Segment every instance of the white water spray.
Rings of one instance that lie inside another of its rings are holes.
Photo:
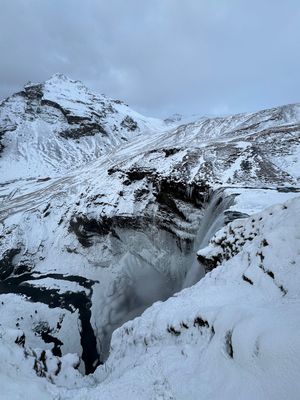
[[[195,239],[193,252],[195,255],[193,259],[193,262],[187,273],[186,277],[183,283],[183,288],[190,287],[200,280],[205,274],[204,268],[197,259],[196,252],[200,249],[206,247],[213,236],[219,229],[225,225],[225,211],[233,204],[235,196],[224,196],[224,189],[219,189],[212,194],[211,201],[209,202],[204,214],[196,239]]]

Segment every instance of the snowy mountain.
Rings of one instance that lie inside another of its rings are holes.
[[[109,99],[102,95],[94,94],[80,82],[72,80],[62,74],[55,74],[47,81],[41,84],[27,84],[22,91],[3,101],[0,106],[1,171],[0,169],[1,182],[20,178],[43,177],[66,172],[95,159],[115,147],[142,133],[149,133],[164,129],[165,125],[161,120],[145,117],[132,110],[121,101]]]
[[[299,267],[300,145],[300,105],[289,105],[259,112],[218,118],[204,118],[181,125],[143,117],[123,104],[92,93],[80,83],[58,75],[43,84],[26,86],[24,91],[5,100],[0,107],[3,149],[0,158],[1,183],[0,202],[0,331],[0,352],[11,368],[0,368],[0,380],[5,382],[5,393],[24,394],[23,382],[28,382],[27,398],[38,398],[119,399],[123,398],[142,399],[236,399],[297,398],[299,384],[296,374],[300,349],[297,337],[299,297]],[[11,390],[16,374],[19,378]]]

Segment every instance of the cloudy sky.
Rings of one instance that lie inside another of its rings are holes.
[[[271,106],[300,101],[300,0],[0,0],[0,98],[4,97],[19,89],[28,81],[38,82],[46,79],[56,72],[64,73],[72,78],[81,80],[91,87],[112,97],[124,99],[132,108],[149,115],[166,116],[174,112],[188,114],[223,114],[254,110]]]

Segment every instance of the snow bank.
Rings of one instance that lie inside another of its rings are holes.
[[[299,252],[300,244],[299,226],[300,220],[300,199],[296,198],[268,209],[249,218],[234,221],[221,231],[201,254],[207,257],[211,255],[222,257],[222,263],[197,284],[162,303],[156,303],[140,317],[125,324],[113,334],[110,357],[106,364],[96,371],[99,382],[97,388],[83,389],[73,394],[64,391],[65,398],[80,399],[118,399],[122,398],[139,399],[238,399],[297,399],[300,388],[298,372],[300,367],[299,311],[300,301],[300,256]]]

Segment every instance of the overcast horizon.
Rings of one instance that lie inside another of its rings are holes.
[[[294,0],[278,1],[214,0],[210,1],[192,0],[151,0],[144,2],[137,0],[113,0],[109,2],[98,0],[1,0],[0,27],[0,48],[1,52],[0,75],[0,99],[4,98],[21,89],[27,81],[41,82],[58,72],[82,81],[90,88],[111,97],[122,99],[134,109],[147,115],[164,117],[176,112],[184,114],[217,115],[251,111],[289,103],[300,102],[300,79],[299,75],[300,59],[298,52],[300,41],[300,2]]]

